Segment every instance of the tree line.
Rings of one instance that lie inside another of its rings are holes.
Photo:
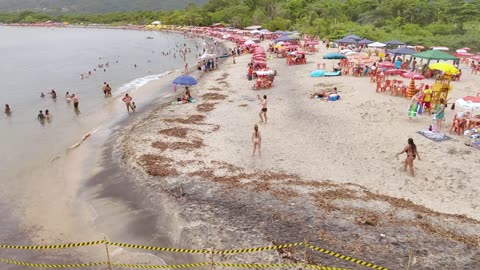
[[[120,25],[129,24],[147,24],[153,21],[160,21],[164,24],[206,26],[220,22],[239,28],[251,25],[260,25],[272,31],[279,30],[295,30],[304,33],[317,35],[331,39],[337,39],[349,34],[353,34],[377,41],[385,41],[393,39],[398,39],[413,45],[420,45],[429,46],[438,45],[454,48],[468,46],[474,49],[480,49],[480,0],[366,0],[209,0],[205,5],[199,6],[190,2],[184,10],[162,11],[149,11],[117,12],[101,14],[47,14],[29,11],[0,14],[0,22],[9,23],[30,23],[48,21],[67,21],[71,23],[90,23]]]

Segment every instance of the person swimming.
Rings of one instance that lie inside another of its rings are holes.
[[[51,97],[54,99],[58,98],[57,97],[57,94],[53,88],[50,93]]]

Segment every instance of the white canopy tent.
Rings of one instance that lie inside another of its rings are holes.
[[[375,42],[367,45],[369,46],[367,47],[374,48],[381,48],[386,47],[386,44],[379,42]]]

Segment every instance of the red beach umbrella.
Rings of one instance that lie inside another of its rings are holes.
[[[405,72],[407,73],[403,73],[400,75],[404,78],[406,78],[416,80],[423,80],[425,77],[422,75],[418,73],[412,72]]]
[[[390,69],[384,72],[386,73],[384,74],[389,75],[400,75],[407,72],[406,70],[396,69]]]
[[[383,62],[378,64],[379,67],[390,68],[394,68],[395,66],[393,63],[389,62]]]

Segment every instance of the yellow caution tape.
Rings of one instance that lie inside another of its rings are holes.
[[[270,250],[274,250],[292,247],[301,246],[304,244],[302,243],[285,244],[274,246],[262,247],[241,249],[233,250],[222,250],[218,251],[204,250],[186,249],[176,248],[169,248],[149,246],[130,244],[121,243],[113,242],[107,242],[108,245],[137,249],[143,249],[148,250],[169,252],[188,253],[218,254],[232,254],[253,252],[257,252]]]
[[[348,270],[344,268],[339,268],[323,266],[315,265],[311,265],[299,263],[274,264],[245,264],[227,263],[223,263],[219,262],[221,263],[213,263],[214,266],[228,267],[237,268],[269,268],[290,267],[303,267],[316,269],[325,270]]]
[[[2,261],[6,263],[11,264],[29,267],[54,268],[69,268],[88,267],[106,265],[109,263],[105,262],[99,262],[89,263],[69,264],[47,264],[33,263],[16,261],[2,258],[0,258],[0,261]]]
[[[306,244],[307,247],[313,250],[321,252],[325,254],[351,262],[368,267],[379,270],[388,270],[388,268],[376,265],[372,263],[367,262],[357,259],[347,256],[343,255],[321,248],[308,244]]]
[[[106,243],[106,241],[104,240],[100,240],[98,241],[94,241],[78,243],[63,244],[59,245],[38,246],[24,246],[4,245],[0,245],[0,248],[13,249],[26,249],[30,250],[41,249],[57,249],[70,248],[88,246],[97,245]]]
[[[150,250],[159,251],[171,252],[188,253],[207,253],[211,254],[212,252],[209,250],[199,250],[189,249],[171,248],[155,247],[151,246],[147,246],[131,244],[120,243],[112,242],[107,242],[108,245],[123,247],[127,248],[140,249]]]
[[[215,251],[212,253],[217,254],[229,254],[244,253],[257,252],[261,251],[274,250],[292,247],[301,246],[305,243],[293,243],[291,244],[285,244],[274,246],[263,247],[251,248],[232,250]]]
[[[134,264],[114,263],[111,264],[112,266],[130,268],[152,269],[156,269],[175,268],[191,268],[203,266],[211,265],[211,262],[204,262],[200,263],[183,264],[171,265],[148,265]]]

